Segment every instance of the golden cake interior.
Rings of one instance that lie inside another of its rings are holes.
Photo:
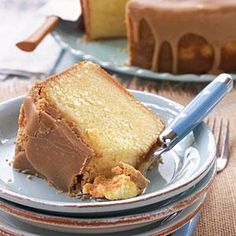
[[[91,63],[87,63],[79,67],[75,67],[64,75],[61,75],[56,79],[50,81],[45,89],[46,95],[49,100],[55,104],[57,108],[61,111],[67,120],[72,121],[78,126],[85,141],[91,146],[97,156],[90,161],[89,165],[96,173],[100,173],[106,176],[111,175],[111,168],[117,165],[122,161],[136,168],[138,167],[141,156],[147,153],[156,140],[160,133],[160,126],[155,115],[134,100],[130,95],[119,88],[110,80],[106,76],[98,67]]]
[[[128,92],[123,88],[108,74],[97,65],[90,62],[81,62],[61,73],[35,85],[23,102],[20,113],[15,157],[13,167],[20,171],[41,176],[58,189],[68,193],[73,196],[81,191],[96,197],[104,197],[111,200],[129,198],[141,194],[149,182],[141,172],[153,151],[157,148],[160,134],[164,127],[162,120],[155,114],[139,102]]]
[[[85,26],[87,33],[87,38],[90,39],[108,38],[119,37],[126,37],[125,14],[125,6],[128,1],[129,0],[83,0],[81,1],[82,5],[84,18]]]

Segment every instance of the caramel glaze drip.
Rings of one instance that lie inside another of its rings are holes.
[[[236,29],[235,25],[236,15],[236,0],[144,0],[131,0],[128,6],[129,16],[132,23],[134,41],[139,43],[140,27],[140,23],[143,18],[146,21],[152,31],[155,41],[155,46],[152,59],[151,69],[154,71],[158,71],[158,58],[161,46],[164,42],[168,42],[171,46],[173,62],[172,65],[172,73],[178,73],[178,45],[180,38],[189,33],[199,35],[205,38],[212,47],[214,51],[214,61],[210,73],[214,73],[219,72],[219,68],[221,61],[221,48],[228,42],[236,40]]]

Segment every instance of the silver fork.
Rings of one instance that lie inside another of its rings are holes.
[[[209,127],[212,131],[216,140],[216,153],[217,161],[216,159],[217,173],[218,173],[224,170],[226,167],[228,163],[229,159],[229,120],[224,120],[222,119],[218,120],[215,118],[211,119],[207,119],[206,123],[207,123]],[[177,236],[192,235],[195,230],[200,217],[199,213],[193,217],[186,225],[170,235],[171,236]]]
[[[227,120],[222,119],[218,120],[217,118],[210,119],[210,117],[207,121],[208,126],[209,126],[213,133],[216,141],[216,155],[217,159],[216,161],[217,169],[217,173],[218,173],[224,170],[226,167],[228,163],[229,159],[229,122],[228,118]]]

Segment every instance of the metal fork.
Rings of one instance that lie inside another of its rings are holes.
[[[209,126],[213,133],[215,137],[216,143],[216,156],[217,158],[216,162],[217,168],[217,173],[218,173],[224,170],[226,167],[228,163],[229,159],[229,122],[228,118],[227,120],[222,119],[218,120],[217,118],[210,119],[210,117],[207,121],[208,126]]]
[[[213,133],[216,140],[216,153],[217,161],[216,159],[217,173],[218,173],[224,170],[226,167],[228,163],[229,159],[229,120],[222,120],[224,119],[217,120],[216,118],[210,119],[209,117],[206,122]],[[175,232],[170,235],[172,236],[188,236],[193,234],[194,230],[195,230],[200,217],[199,213],[193,217],[189,222],[189,223]]]

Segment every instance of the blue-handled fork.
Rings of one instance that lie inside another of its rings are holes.
[[[142,167],[141,172],[145,173],[155,160],[161,156],[165,152],[170,150],[188,134],[199,124],[203,121],[203,120],[209,113],[224,97],[233,87],[233,81],[230,75],[226,74],[220,74],[193,99],[176,117],[164,130],[160,135],[161,146],[157,149],[148,162]]]

